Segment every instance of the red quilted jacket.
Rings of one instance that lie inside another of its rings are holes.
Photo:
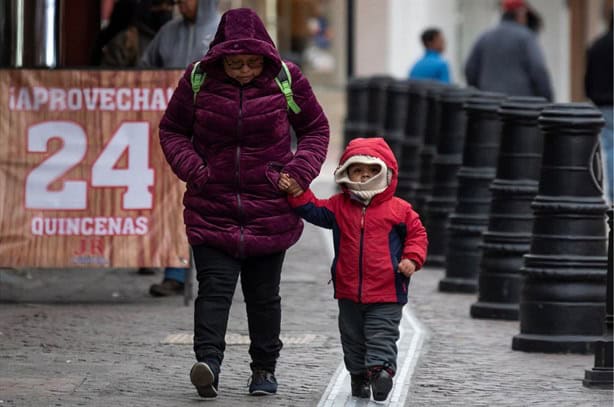
[[[207,75],[195,102],[190,80],[192,65],[187,68],[172,97],[160,124],[160,143],[166,158],[172,169],[180,179],[188,183],[184,198],[184,219],[190,244],[195,245],[206,244],[223,250],[236,257],[263,255],[285,250],[297,241],[302,231],[303,223],[289,206],[284,193],[278,191],[277,182],[282,169],[296,179],[305,189],[318,174],[325,158],[329,139],[328,121],[315,97],[307,80],[296,66],[288,62],[295,100],[302,110],[298,115],[287,110],[287,102],[274,80],[281,68],[281,58],[258,16],[250,9],[234,9],[224,14],[209,50],[200,63]],[[226,75],[222,66],[224,57],[233,54],[258,54],[266,57],[262,74],[244,86]],[[291,149],[290,125],[294,128],[298,141],[298,148],[294,155]]]
[[[383,160],[392,172],[392,181],[386,190],[376,195],[368,206],[364,206],[361,201],[351,197],[347,189],[329,199],[317,199],[309,189],[297,198],[290,197],[289,202],[302,217],[311,223],[327,228],[332,229],[335,248],[335,256],[331,270],[335,291],[335,299],[347,299],[360,303],[406,303],[409,280],[397,271],[397,266],[400,260],[405,258],[414,261],[419,269],[425,261],[428,242],[426,232],[418,215],[407,202],[397,197],[393,196],[397,185],[397,162],[390,148],[382,138],[358,138],[351,141],[339,161],[341,165],[350,157],[356,155],[367,155],[377,157]]]

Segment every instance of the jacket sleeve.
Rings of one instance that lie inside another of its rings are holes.
[[[308,188],[313,179],[317,176],[326,157],[329,140],[329,122],[314,94],[308,81],[294,64],[287,62],[292,79],[292,88],[295,101],[301,109],[300,113],[296,114],[290,111],[288,113],[290,122],[296,134],[298,143],[294,159],[284,166],[284,171],[297,181],[304,190]]]
[[[527,51],[526,55],[530,80],[535,94],[544,97],[549,101],[553,101],[553,94],[549,75],[543,55],[534,36],[533,36],[526,42]]]
[[[451,83],[451,78],[450,76],[448,64],[444,61],[441,66],[439,78],[442,82],[447,83]]]
[[[193,93],[190,82],[192,63],[186,70],[172,96],[159,125],[159,131],[160,143],[166,159],[174,173],[182,180],[186,182],[190,181],[197,172],[202,170],[205,164],[200,156],[195,150],[191,139],[194,116],[194,110]]]
[[[480,74],[479,70],[481,55],[481,39],[480,38],[476,44],[473,47],[466,62],[464,71],[467,83],[470,86],[478,87],[479,75]]]
[[[405,239],[402,258],[412,260],[416,265],[417,271],[423,266],[427,254],[428,240],[426,231],[421,222],[418,214],[409,205],[406,212],[406,217],[405,221],[407,233]]]
[[[162,31],[158,31],[152,40],[144,50],[138,65],[144,68],[156,68],[154,67],[164,68],[163,63],[159,55],[160,43],[161,39],[164,34]]]
[[[323,200],[317,199],[311,190],[307,189],[304,193],[297,197],[288,196],[288,200],[290,205],[299,216],[311,223],[315,225],[329,229],[332,229],[335,222],[335,217],[333,209],[333,199]]]

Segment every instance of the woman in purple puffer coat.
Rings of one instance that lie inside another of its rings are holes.
[[[187,184],[184,200],[184,218],[189,242],[193,250],[199,285],[195,308],[194,349],[197,362],[190,371],[191,380],[201,397],[216,397],[220,367],[224,355],[227,321],[234,291],[239,275],[246,303],[250,340],[251,371],[249,394],[272,394],[276,392],[275,366],[282,344],[279,338],[281,317],[279,289],[281,270],[285,252],[300,236],[304,225],[288,205],[285,194],[277,186],[281,171],[295,179],[305,190],[318,174],[325,158],[329,139],[328,121],[307,80],[296,66],[288,62],[295,102],[302,110],[298,113],[290,112],[286,99],[274,80],[282,68],[280,55],[259,17],[250,9],[233,9],[223,15],[209,50],[200,64],[207,77],[195,98],[191,85],[192,64],[187,68],[174,93],[160,124],[160,142],[166,158],[175,174]],[[290,127],[294,129],[298,142],[297,151],[292,153]]]

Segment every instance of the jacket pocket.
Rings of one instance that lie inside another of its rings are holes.
[[[280,178],[280,174],[284,167],[284,165],[278,162],[270,162],[266,164],[265,175],[267,179],[276,192],[282,195],[286,194],[283,191],[279,190],[278,183]]]
[[[209,179],[210,171],[208,165],[202,164],[190,177],[187,183],[187,191],[194,194],[199,193],[203,191]]]

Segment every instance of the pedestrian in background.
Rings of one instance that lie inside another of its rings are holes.
[[[604,195],[608,203],[614,203],[614,148],[613,115],[613,71],[614,67],[613,46],[613,22],[614,16],[610,8],[609,29],[597,38],[588,49],[586,61],[586,69],[584,81],[586,95],[600,110],[605,121],[605,125],[600,136],[600,143],[604,173]]]
[[[219,0],[179,0],[178,4],[181,17],[172,20],[163,26],[145,51],[140,64],[143,67],[174,68],[184,68],[189,64],[200,59],[206,54],[220,19],[218,8]],[[149,292],[153,297],[159,297],[184,294],[187,268],[166,267],[164,271],[164,276],[161,283],[151,285]],[[142,274],[153,273],[152,269],[142,268],[138,271]]]
[[[338,301],[339,311],[338,320],[345,365],[351,376],[351,395],[360,398],[370,398],[371,390],[375,401],[385,401],[391,389],[397,365],[397,346],[402,310],[408,299],[408,287],[411,275],[422,267],[427,253],[427,235],[418,215],[406,201],[394,196],[398,180],[398,164],[391,149],[382,138],[356,138],[349,143],[335,172],[335,181],[342,188],[342,192],[324,200],[317,199],[311,190],[306,190],[288,174],[282,174],[279,187],[288,192],[290,205],[306,220],[318,226],[333,230],[334,253],[332,276],[335,297]]]
[[[250,341],[251,373],[248,392],[253,395],[277,393],[275,370],[282,344],[279,337],[281,321],[280,278],[285,251],[299,239],[303,228],[302,220],[291,210],[284,193],[277,188],[281,170],[289,174],[305,189],[318,174],[325,159],[329,140],[328,121],[307,80],[293,63],[287,63],[293,95],[284,95],[275,80],[282,71],[282,60],[263,23],[253,10],[231,9],[223,15],[209,50],[196,68],[205,75],[201,89],[195,93],[192,86],[193,64],[189,65],[171,99],[160,124],[160,142],[167,161],[177,176],[188,184],[184,199],[184,219],[197,270],[198,290],[194,313],[194,350],[197,362],[192,367],[190,377],[200,396],[210,399],[217,396],[221,365],[224,357],[226,328],[234,292],[239,276],[246,305]],[[298,142],[295,154],[291,149],[290,127],[295,131]],[[295,102],[300,109],[287,110]]]
[[[173,0],[119,0],[114,5],[108,24],[99,34],[93,49],[92,64],[98,66],[120,68],[133,67],[137,66],[143,53],[160,28],[167,22],[172,19]]]
[[[468,85],[475,87],[480,90],[503,93],[509,96],[541,96],[552,102],[553,94],[549,75],[542,52],[537,42],[536,34],[527,27],[527,20],[528,6],[524,0],[503,0],[502,4],[503,12],[502,19],[498,25],[482,34],[474,45],[465,64],[465,74]]]
[[[141,67],[176,68],[184,68],[189,64],[202,58],[207,52],[220,18],[218,7],[219,0],[176,0],[181,16],[172,20],[163,26],[146,49],[140,63]]]
[[[427,28],[421,35],[421,40],[425,50],[425,55],[413,65],[409,73],[409,79],[429,79],[439,81],[446,83],[450,83],[450,77],[448,63],[443,59],[442,55],[445,49],[445,39],[443,33],[437,28]]]

